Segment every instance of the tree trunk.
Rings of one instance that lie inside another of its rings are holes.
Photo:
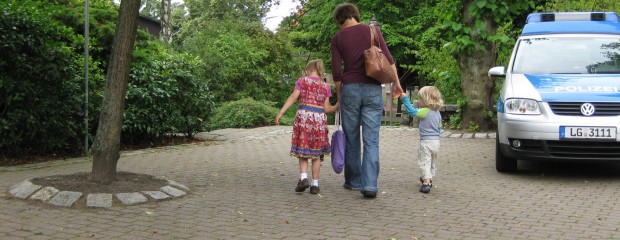
[[[163,41],[164,41],[169,44],[173,43],[172,42],[172,34],[171,13],[171,0],[162,0],[162,18],[161,16],[162,24],[162,35]]]
[[[104,95],[99,123],[93,148],[93,163],[91,175],[91,180],[99,182],[103,184],[108,184],[115,180],[117,163],[120,156],[120,141],[124,106],[132,57],[132,53],[135,40],[138,22],[138,16],[140,4],[140,0],[122,0],[120,5],[119,16],[119,20],[116,30],[116,34],[113,43],[109,65],[107,73],[106,89]]]
[[[468,103],[463,107],[462,120],[462,125],[464,129],[469,128],[471,124],[476,124],[483,132],[493,127],[493,122],[487,113],[492,110],[493,104],[493,93],[495,86],[495,81],[487,75],[489,68],[495,65],[497,57],[497,51],[494,44],[485,40],[480,37],[481,32],[477,31],[475,27],[476,19],[473,18],[465,6],[463,13],[463,19],[466,26],[474,29],[469,37],[476,43],[474,48],[470,51],[463,52],[458,54],[457,59],[459,62],[459,66],[461,78],[461,88],[464,96]],[[492,19],[482,19],[486,24],[486,32],[491,35],[495,34],[496,30]],[[468,6],[468,2],[463,5]]]

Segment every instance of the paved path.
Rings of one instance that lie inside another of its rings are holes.
[[[616,164],[519,164],[520,172],[512,174],[501,174],[494,170],[494,138],[442,137],[438,175],[434,180],[435,187],[430,194],[419,193],[418,171],[415,163],[419,135],[414,128],[383,128],[381,135],[381,172],[379,182],[380,193],[376,199],[364,199],[360,193],[342,188],[342,174],[336,175],[327,163],[323,165],[320,179],[321,195],[294,193],[298,169],[296,159],[288,157],[291,127],[265,127],[246,130],[228,129],[200,135],[201,137],[219,140],[215,145],[198,144],[123,153],[117,170],[149,174],[178,181],[193,189],[188,196],[154,204],[83,210],[45,206],[8,198],[8,189],[11,185],[33,177],[89,171],[92,163],[87,159],[75,159],[50,164],[0,170],[0,189],[5,189],[0,200],[0,239],[494,239],[585,239],[620,238],[620,175],[620,167]]]

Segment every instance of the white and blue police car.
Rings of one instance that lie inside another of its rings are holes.
[[[517,159],[537,161],[546,160],[569,161],[620,161],[620,139],[618,132],[620,125],[620,26],[618,14],[613,12],[567,12],[565,13],[533,13],[528,15],[526,24],[513,50],[508,66],[499,66],[489,69],[488,76],[505,78],[497,104],[498,127],[496,141],[496,170],[502,172],[517,171]]]

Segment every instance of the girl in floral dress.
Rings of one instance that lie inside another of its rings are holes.
[[[329,103],[329,98],[332,94],[330,85],[324,81],[325,77],[324,65],[322,60],[319,59],[315,60],[311,60],[306,66],[304,71],[305,75],[297,80],[294,90],[280,110],[275,120],[276,125],[279,125],[279,120],[283,115],[294,103],[299,97],[298,107],[293,128],[292,143],[290,155],[298,158],[299,162],[300,177],[295,188],[295,192],[303,192],[306,188],[310,187],[310,193],[317,194],[320,192],[318,181],[322,155],[330,154],[330,145],[328,137],[328,130],[326,113],[330,113],[336,111],[339,106],[338,102],[334,107]],[[308,160],[312,160],[312,181],[310,184],[307,177]]]

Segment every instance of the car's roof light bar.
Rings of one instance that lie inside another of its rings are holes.
[[[568,21],[599,21],[614,22],[618,22],[619,20],[618,14],[614,12],[562,12],[558,13],[535,13],[529,14],[525,23],[545,22]]]

